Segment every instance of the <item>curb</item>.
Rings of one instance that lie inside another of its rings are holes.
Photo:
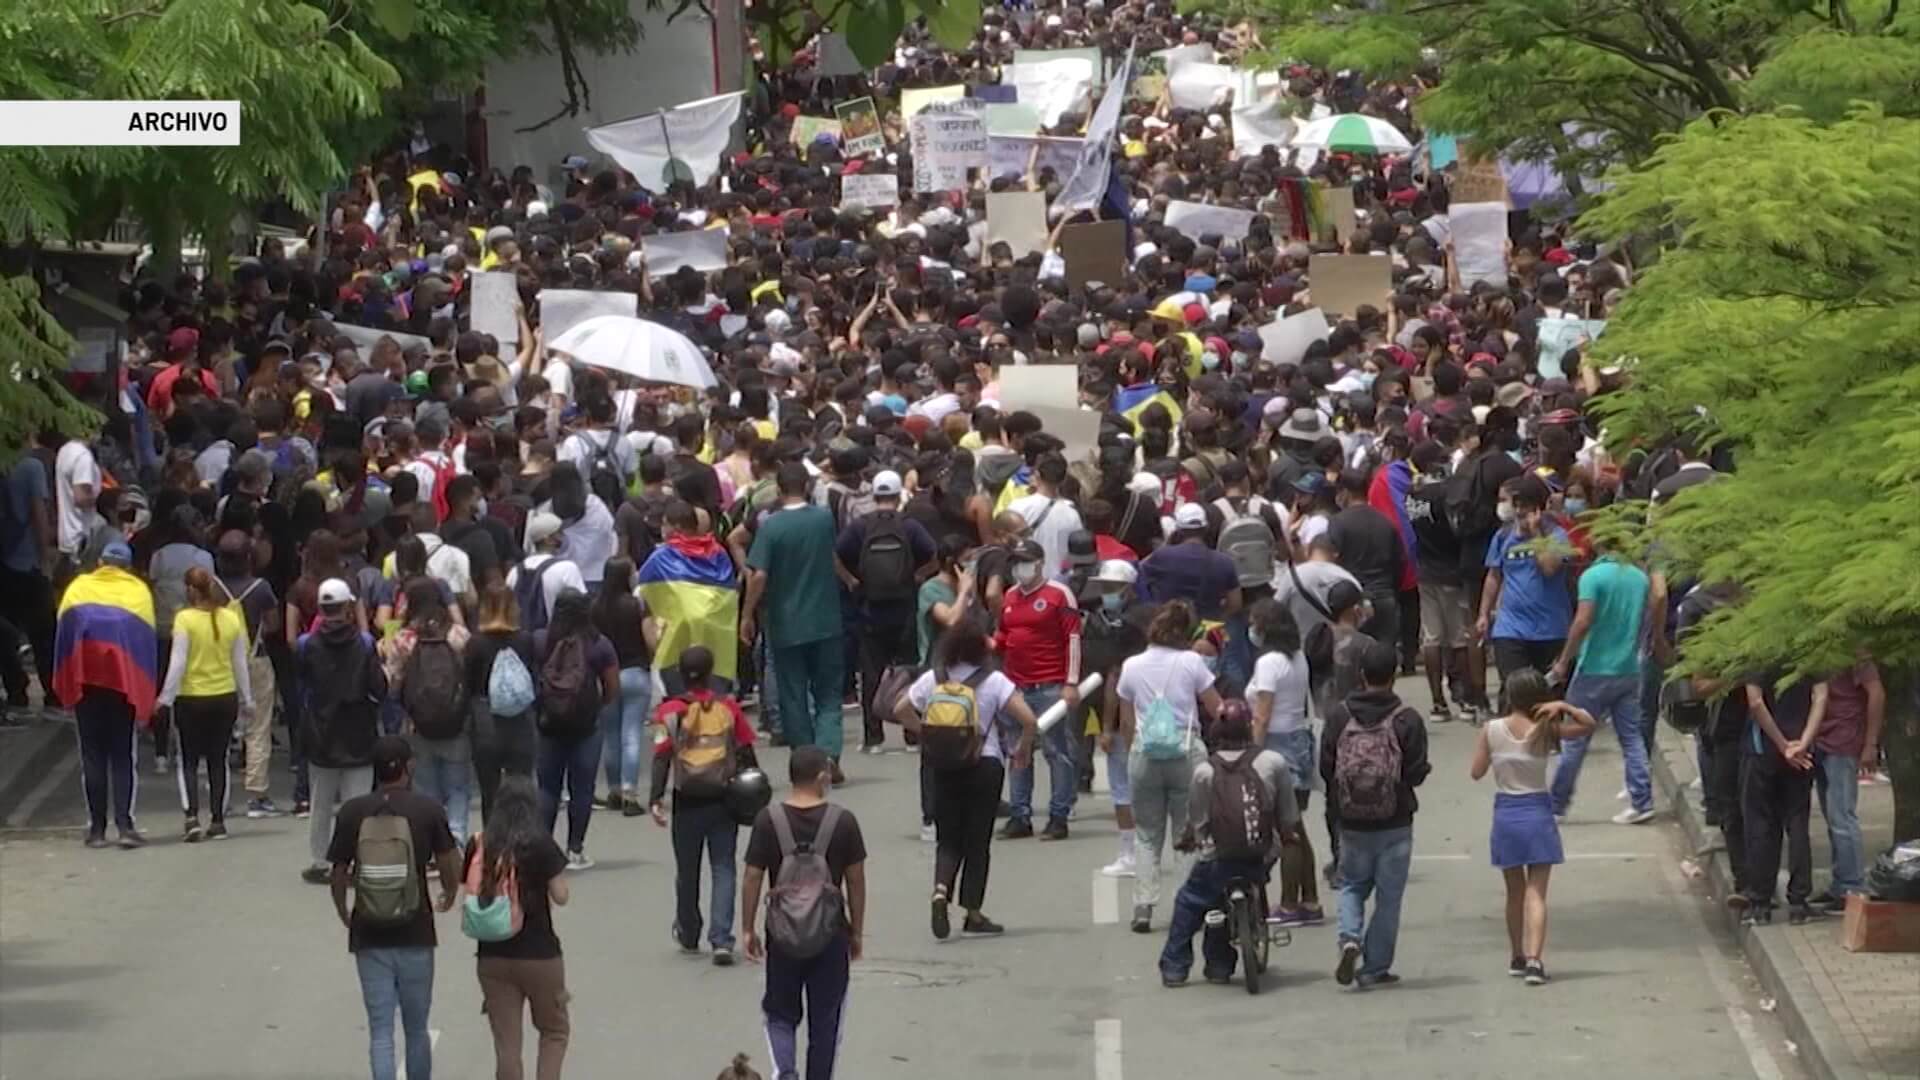
[[[30,732],[15,737],[38,744],[27,750],[19,765],[8,770],[12,774],[0,779],[0,822],[5,822],[43,779],[67,757],[77,752],[74,737],[74,725],[69,722],[42,722]]]
[[[1702,812],[1688,796],[1686,785],[1676,778],[1664,747],[1649,755],[1654,778],[1706,876],[1714,901],[1766,992],[1778,1003],[1776,1014],[1798,1047],[1798,1059],[1817,1080],[1867,1080],[1872,1075],[1859,1063],[1791,945],[1777,930],[1770,932],[1740,927],[1739,918],[1725,907],[1724,901],[1732,889],[1732,871],[1718,829],[1708,830]],[[1716,847],[1707,854],[1698,854],[1710,842]]]

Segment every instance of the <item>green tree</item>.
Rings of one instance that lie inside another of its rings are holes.
[[[0,468],[6,468],[32,445],[36,435],[50,429],[73,434],[88,434],[99,424],[98,414],[77,402],[60,381],[66,369],[71,338],[39,303],[39,285],[27,275],[0,278],[0,356],[7,357],[7,371],[0,383]]]
[[[842,33],[855,57],[870,69],[888,61],[903,30],[912,19],[922,18],[935,40],[950,49],[965,49],[980,29],[981,0],[772,0],[749,7],[745,13],[771,67],[785,66],[816,32],[825,27]],[[680,10],[699,0],[684,0]]]
[[[1779,112],[1697,121],[1654,153],[1643,170],[1613,172],[1616,187],[1580,224],[1607,237],[1660,232],[1676,239],[1634,285],[1600,343],[1607,355],[1631,358],[1632,383],[1625,391],[1599,399],[1610,442],[1621,448],[1689,427],[1735,447],[1738,470],[1718,482],[1689,489],[1656,516],[1645,534],[1685,576],[1741,583],[1746,600],[1689,638],[1683,656],[1688,667],[1709,672],[1780,670],[1793,677],[1817,676],[1852,662],[1855,648],[1866,647],[1886,671],[1920,670],[1920,446],[1920,205],[1909,185],[1920,169],[1920,122],[1864,105],[1835,124]],[[1920,836],[1920,723],[1906,694],[1890,715],[1889,764],[1896,778],[1897,836]]]

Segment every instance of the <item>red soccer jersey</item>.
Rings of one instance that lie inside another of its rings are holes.
[[[996,639],[1005,675],[1021,689],[1052,684],[1079,682],[1080,614],[1070,590],[1055,582],[1048,582],[1030,593],[1015,586],[1004,593],[1000,627]]]

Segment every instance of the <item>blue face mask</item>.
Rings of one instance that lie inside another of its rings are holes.
[[[1564,502],[1564,511],[1571,516],[1577,516],[1585,512],[1588,508],[1588,500],[1576,498],[1567,498]]]
[[[1217,369],[1220,361],[1217,353],[1210,350],[1203,353],[1201,360],[1202,366],[1204,370],[1211,371]]]
[[[1217,674],[1220,662],[1220,657],[1216,655],[1211,656],[1203,656],[1202,658],[1207,670],[1211,673]]]
[[[1124,595],[1120,593],[1108,593],[1101,597],[1102,608],[1107,612],[1117,614],[1123,610],[1125,599]]]

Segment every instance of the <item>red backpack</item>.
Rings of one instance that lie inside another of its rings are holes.
[[[441,453],[444,463],[438,463],[433,459],[424,457],[417,459],[428,465],[434,475],[431,491],[431,500],[438,523],[444,523],[448,516],[450,508],[447,499],[447,489],[457,473],[449,454]]]

